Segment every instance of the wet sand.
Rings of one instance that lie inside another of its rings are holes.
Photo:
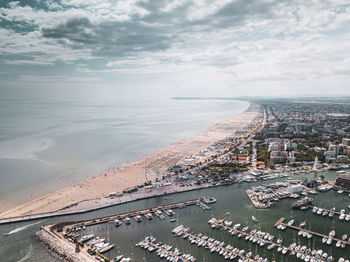
[[[195,155],[215,142],[230,136],[233,136],[236,131],[240,131],[249,125],[255,119],[260,115],[259,108],[257,104],[252,103],[246,111],[227,120],[219,123],[192,138],[172,144],[150,155],[140,159],[115,168],[97,176],[49,194],[19,206],[10,209],[4,212],[0,213],[0,218],[13,217],[39,213],[46,212],[50,212],[58,210],[83,200],[100,198],[106,196],[111,192],[120,192],[126,188],[132,187],[146,182],[146,173],[148,179],[153,181],[155,171],[161,172],[177,164],[179,164],[185,159]],[[238,137],[243,134],[237,134]]]

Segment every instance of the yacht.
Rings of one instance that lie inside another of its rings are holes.
[[[109,245],[103,248],[98,252],[100,253],[104,253],[112,249],[115,245],[116,244],[112,244],[110,245]]]
[[[118,227],[123,223],[118,219],[117,218],[114,222],[114,224],[117,228]]]
[[[94,237],[94,234],[89,235],[85,236],[84,236],[79,240],[84,243],[85,242],[89,241],[90,240]]]

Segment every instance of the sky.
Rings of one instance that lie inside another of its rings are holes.
[[[222,97],[251,96],[339,96],[350,95],[350,0],[220,0],[216,1],[200,0],[56,0],[31,0],[15,1],[1,0],[0,7],[0,93],[4,97],[51,96],[85,96],[94,98],[146,96],[162,97],[183,96],[213,96]]]

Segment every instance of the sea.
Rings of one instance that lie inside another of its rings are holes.
[[[165,146],[191,137],[220,121],[225,120],[244,111],[249,107],[249,103],[244,101],[202,100],[183,100],[169,98],[157,100],[147,99],[112,100],[105,102],[80,100],[0,99],[0,212],[38,197],[97,175],[127,162],[138,159],[152,153]]]

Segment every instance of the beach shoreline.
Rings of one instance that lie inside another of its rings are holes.
[[[105,198],[111,192],[122,192],[124,189],[136,186],[154,178],[156,173],[164,172],[169,168],[178,164],[182,164],[187,159],[197,154],[208,147],[212,144],[225,138],[235,136],[239,137],[245,135],[249,130],[248,126],[261,115],[260,105],[251,102],[249,108],[245,111],[225,121],[217,123],[217,124],[189,139],[171,144],[146,157],[133,161],[112,169],[106,172],[76,184],[51,193],[34,200],[0,213],[0,218],[5,218],[23,216],[51,212],[64,209],[68,206],[72,206],[85,201],[90,201],[91,210],[96,208],[92,203],[96,199]]]

